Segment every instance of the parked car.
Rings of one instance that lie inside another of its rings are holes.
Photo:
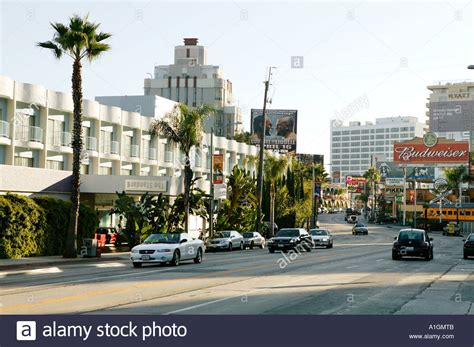
[[[303,228],[282,228],[276,235],[276,236],[270,239],[267,244],[270,253],[274,253],[275,250],[280,250],[285,251],[297,249],[304,249],[309,252],[310,252],[314,245],[311,235]]]
[[[368,229],[364,224],[360,223],[355,223],[352,229],[352,233],[353,235],[362,234],[368,235]]]
[[[474,233],[472,233],[465,239],[463,239],[464,243],[463,248],[463,255],[464,259],[468,259],[469,256],[474,256]]]
[[[411,256],[422,257],[428,261],[433,259],[433,239],[429,237],[428,233],[422,229],[401,229],[397,237],[394,238],[395,240],[392,247],[392,260],[398,260],[405,256]]]
[[[143,243],[132,248],[130,255],[131,261],[134,267],[138,268],[147,263],[170,263],[175,266],[179,265],[182,260],[192,260],[196,263],[201,263],[205,248],[202,240],[194,239],[186,233],[159,233],[150,235]]]
[[[332,235],[328,229],[311,229],[310,232],[315,248],[317,246],[323,246],[327,248],[332,248],[333,246],[333,239]]]
[[[215,236],[207,242],[206,246],[207,250],[226,250],[231,251],[236,248],[243,250],[244,244],[244,239],[241,234],[234,230],[230,230],[228,231],[224,231],[216,232]]]
[[[348,216],[346,220],[348,222],[346,223],[354,224],[358,222],[358,219],[356,215],[351,215],[349,216]]]
[[[449,224],[443,228],[443,235],[452,236],[461,236],[462,232],[462,229],[460,225],[455,222],[449,222]]]
[[[116,228],[114,227],[98,227],[95,232],[95,234],[102,235],[106,235],[105,245],[106,244],[112,244],[116,246],[120,246],[125,240],[125,237],[123,233],[118,232]]]
[[[338,213],[338,209],[334,208],[330,208],[328,211],[329,214],[334,214]]]
[[[377,223],[382,224],[398,223],[398,219],[397,218],[393,216],[386,215],[377,219]]]
[[[248,248],[253,249],[255,245],[263,249],[265,246],[265,239],[260,233],[256,232],[245,232],[243,233],[244,243],[244,248]]]

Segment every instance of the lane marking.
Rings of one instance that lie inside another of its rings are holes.
[[[346,269],[351,269],[359,267],[359,265],[354,265],[346,267]]]

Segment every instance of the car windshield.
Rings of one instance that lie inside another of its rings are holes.
[[[399,236],[399,240],[422,240],[423,238],[423,233],[415,231],[403,231],[405,232],[400,232]]]
[[[285,230],[281,230],[275,235],[278,237],[295,237],[299,236],[299,230],[295,229],[289,229]]]
[[[229,238],[231,236],[231,232],[229,231],[223,231],[219,233],[216,236],[216,238]]]
[[[148,237],[144,242],[146,244],[164,243],[168,244],[179,243],[180,238],[180,234],[178,233],[163,233],[161,234],[153,234]]]
[[[250,238],[254,237],[253,233],[251,232],[245,232],[244,234],[243,232],[243,237],[246,238]]]
[[[328,235],[327,230],[319,229],[314,229],[316,230],[311,230],[311,235]]]
[[[472,241],[474,241],[474,234],[471,234],[468,238],[467,240]]]
[[[366,226],[363,224],[356,224],[356,227],[362,227],[362,228]]]

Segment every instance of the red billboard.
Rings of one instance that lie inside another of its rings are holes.
[[[224,155],[222,154],[214,154],[213,159],[213,183],[216,184],[222,184],[224,180],[224,174],[223,176],[224,168]]]
[[[349,191],[351,192],[355,192],[360,193],[364,191],[364,188],[366,183],[366,179],[364,177],[358,176],[346,176],[346,185]]]
[[[420,137],[400,143],[394,143],[394,162],[398,164],[435,164],[442,163],[465,164],[469,162],[469,143],[466,141],[457,141],[440,138],[428,146]]]

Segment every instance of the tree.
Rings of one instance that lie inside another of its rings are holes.
[[[363,176],[367,181],[370,187],[372,198],[371,214],[371,218],[369,219],[373,220],[375,216],[374,214],[375,212],[375,201],[376,203],[375,194],[375,184],[379,182],[380,182],[381,176],[380,171],[378,170],[373,166],[371,166],[364,174]]]
[[[167,113],[163,119],[156,120],[151,124],[150,133],[154,136],[162,135],[169,140],[177,144],[185,156],[184,171],[184,207],[185,211],[184,222],[185,232],[188,232],[190,205],[190,193],[193,180],[193,171],[191,167],[190,156],[191,149],[201,143],[202,139],[202,135],[203,121],[209,114],[213,112],[213,109],[206,105],[191,109],[187,106],[183,104],[177,104],[171,112]]]
[[[330,182],[329,176],[324,167],[322,164],[317,164],[313,166],[313,174],[314,184],[319,183],[321,188],[321,192],[323,189],[323,185],[324,185]],[[323,197],[319,196],[321,197],[313,197],[313,199],[316,199],[314,206],[314,221],[317,221],[318,209],[318,201]]]
[[[72,139],[73,157],[72,168],[71,211],[70,220],[66,245],[64,253],[64,257],[69,258],[73,258],[77,257],[77,236],[80,199],[80,158],[82,150],[82,99],[83,95],[82,90],[82,61],[85,57],[90,62],[97,58],[104,52],[109,50],[110,46],[104,41],[111,37],[111,34],[98,31],[100,24],[89,22],[88,16],[82,18],[75,14],[69,21],[67,25],[60,23],[50,23],[55,32],[52,40],[36,43],[39,47],[52,50],[56,58],[60,59],[63,55],[67,55],[73,59],[72,86],[73,110],[73,128]]]
[[[469,179],[469,174],[467,168],[463,165],[458,166],[450,168],[444,168],[443,171],[445,176],[448,183],[449,189],[458,190],[458,199],[461,200],[462,190],[461,184],[465,182]]]
[[[288,164],[288,159],[285,157],[278,158],[267,154],[265,160],[264,170],[265,180],[269,181],[270,187],[270,237],[272,237],[274,233],[275,205],[275,200],[277,184],[277,181],[282,178],[283,174],[284,174]]]
[[[244,132],[238,133],[234,135],[233,139],[238,142],[247,143],[245,144],[250,144],[250,133],[246,131]]]

